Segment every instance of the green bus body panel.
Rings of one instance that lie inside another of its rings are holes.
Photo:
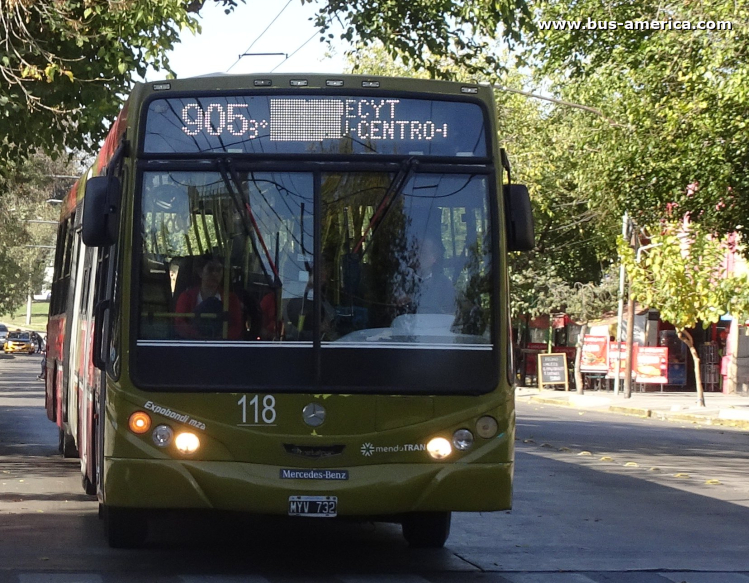
[[[487,511],[511,508],[514,437],[514,401],[510,396],[498,404],[496,394],[479,397],[421,398],[434,404],[424,408],[430,419],[392,429],[377,430],[379,414],[384,414],[386,422],[395,424],[398,401],[415,401],[410,397],[318,395],[275,395],[278,424],[272,427],[236,427],[239,394],[158,394],[158,406],[172,411],[165,416],[150,411],[154,425],[168,424],[177,432],[184,429],[198,434],[202,445],[196,456],[183,456],[172,446],[162,449],[153,444],[150,431],[138,436],[127,430],[128,416],[153,399],[153,395],[135,391],[142,399],[133,398],[134,394],[110,394],[105,424],[104,503],[116,506],[155,508],[205,508],[285,515],[290,495],[338,495],[340,515],[395,514],[416,511]],[[475,430],[476,418],[489,413],[500,423],[497,435],[490,439],[477,438],[472,448],[466,452],[454,451],[446,461],[434,462],[423,446],[431,437],[440,436],[450,439],[455,430],[463,427]],[[348,470],[348,480],[281,479],[281,469]],[[304,405],[311,402],[323,403],[329,415],[325,423],[314,430],[304,424],[300,413]],[[328,457],[312,458],[287,452],[284,443],[307,447],[344,446],[342,453]],[[173,415],[185,416],[187,411],[201,411],[199,416],[189,418],[206,425],[203,431],[188,422],[175,422]],[[401,421],[413,421],[413,413],[406,415]]]
[[[277,419],[274,424],[260,424],[256,426],[241,426],[241,408],[237,403],[241,395],[234,393],[166,394],[150,395],[143,393],[140,399],[129,393],[119,393],[110,388],[106,414],[105,457],[153,459],[184,458],[172,446],[162,449],[153,444],[150,431],[142,435],[135,435],[127,429],[128,418],[134,411],[148,411],[153,421],[153,425],[168,424],[177,432],[187,430],[197,434],[202,444],[197,455],[208,461],[233,461],[255,463],[277,463],[284,452],[283,443],[307,447],[344,446],[343,453],[322,459],[328,468],[388,461],[403,463],[432,460],[422,446],[431,438],[441,436],[450,439],[455,430],[465,428],[475,431],[475,420],[484,415],[491,415],[499,422],[497,437],[485,441],[477,435],[475,445],[465,454],[455,451],[450,461],[470,456],[487,441],[496,447],[484,452],[482,461],[512,462],[512,441],[507,442],[504,448],[496,448],[514,429],[514,401],[510,398],[499,401],[495,393],[479,397],[442,397],[434,399],[434,415],[428,420],[392,429],[382,430],[377,429],[377,412],[388,408],[372,405],[372,399],[378,403],[389,400],[395,408],[401,396],[354,396],[332,395],[325,397],[303,394],[275,394]],[[302,412],[304,406],[312,402],[321,404],[327,409],[327,419],[320,427],[312,428],[303,423]],[[313,467],[321,461],[297,455],[288,455],[288,463],[297,463],[301,467]],[[381,450],[363,456],[361,449],[366,442]],[[145,406],[150,403],[173,414],[160,414]],[[396,419],[386,418],[393,425]]]
[[[134,386],[129,375],[131,325],[116,326],[119,368],[117,378],[107,377],[100,501],[107,505],[140,508],[198,508],[287,515],[289,495],[338,495],[338,514],[349,516],[385,515],[416,511],[486,511],[507,509],[511,507],[515,427],[514,393],[505,374],[508,340],[503,333],[497,341],[501,373],[497,389],[482,396],[438,396],[324,395],[253,392],[250,381],[244,393],[193,393],[145,392]],[[420,93],[477,99],[487,104],[489,134],[497,135],[492,89],[488,86],[424,80],[336,75],[260,75],[216,76],[135,85],[128,101],[127,132],[131,155],[124,160],[127,176],[123,188],[119,273],[120,296],[119,317],[124,324],[137,318],[130,305],[133,242],[135,155],[143,129],[139,126],[144,102],[154,93],[167,98],[172,92],[195,91],[301,92],[326,87],[326,79],[344,79],[346,89],[362,90],[362,81],[380,81],[379,91]],[[156,425],[169,424],[176,432],[186,428],[199,436],[202,445],[195,456],[183,456],[172,446],[162,449],[154,445],[150,431],[140,436],[128,431],[128,417],[135,411],[147,411]],[[434,461],[423,447],[429,439],[440,436],[450,440],[455,429],[471,429],[476,441],[467,452],[455,451],[445,461]],[[241,427],[240,398],[258,395],[261,405],[266,394],[275,397],[275,423]],[[281,469],[341,469],[349,472],[347,480],[280,479]],[[302,409],[314,401],[327,409],[326,422],[314,429],[303,422]],[[316,458],[289,453],[287,446],[306,448],[344,446],[341,454]],[[495,438],[481,439],[476,433],[476,420],[483,415],[492,415],[500,425]],[[501,236],[497,248],[501,275],[498,293],[502,299],[507,295],[505,236]],[[504,298],[498,316],[502,333],[510,327]],[[256,79],[272,79],[272,87],[253,86]],[[291,87],[291,79],[307,79],[307,87]],[[476,93],[466,96],[461,87],[475,87]],[[499,204],[499,222],[503,224],[504,205]],[[158,91],[153,87],[168,83],[170,90]],[[172,415],[157,413],[152,407],[172,411]],[[496,168],[500,168],[498,152],[494,152]]]
[[[512,464],[443,464],[437,463],[413,464],[381,464],[351,469],[348,481],[296,480],[279,480],[280,466],[219,462],[164,462],[110,458],[105,461],[105,501],[114,506],[161,509],[207,509],[283,515],[287,514],[289,496],[304,495],[329,495],[338,497],[338,515],[343,516],[372,516],[431,511],[490,511],[505,510],[511,507],[512,483]]]

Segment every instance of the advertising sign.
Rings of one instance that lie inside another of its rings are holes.
[[[538,369],[540,374],[538,379],[539,387],[542,390],[546,384],[564,384],[565,390],[568,390],[568,378],[566,354],[538,354],[539,365]]]
[[[618,342],[609,342],[608,359],[608,370],[605,378],[612,379],[614,378],[618,367],[619,378],[623,379],[626,366],[626,342]],[[633,348],[633,355],[636,348],[636,344]]]
[[[636,352],[634,358],[635,381],[638,383],[663,384],[668,384],[668,347],[646,347],[640,346]]]
[[[605,336],[584,335],[581,363],[581,372],[596,373],[606,373],[608,370],[608,350],[609,338]]]

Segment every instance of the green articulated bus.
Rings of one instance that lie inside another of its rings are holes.
[[[63,204],[50,315],[46,411],[59,427],[61,451],[80,457],[84,488],[99,498],[110,546],[134,547],[146,541],[149,518],[163,511],[213,510],[332,519],[339,517],[398,522],[411,546],[441,547],[449,536],[451,511],[499,511],[511,507],[514,449],[513,361],[508,296],[508,253],[533,247],[533,226],[527,189],[511,184],[509,161],[498,143],[493,89],[483,85],[383,77],[269,74],[245,76],[223,75],[137,84],[113,126],[94,166],[80,179]]]

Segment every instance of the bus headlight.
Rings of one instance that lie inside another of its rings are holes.
[[[498,428],[497,421],[493,417],[489,416],[483,416],[479,418],[476,424],[476,430],[479,436],[483,438],[491,438],[495,436],[497,432]]]
[[[152,438],[155,445],[162,448],[167,446],[171,443],[173,436],[173,430],[169,426],[165,425],[158,425],[154,430],[152,434]]]
[[[435,459],[440,460],[445,458],[451,454],[452,450],[450,442],[446,439],[442,437],[437,437],[430,440],[427,444],[427,452]]]
[[[175,439],[175,446],[182,454],[192,454],[199,448],[200,444],[199,438],[194,433],[188,432],[184,432],[177,435]]]
[[[452,442],[456,449],[463,451],[470,449],[473,444],[474,440],[473,434],[469,430],[465,429],[459,429],[454,432]]]
[[[139,434],[144,434],[151,428],[151,420],[149,415],[143,411],[136,411],[130,415],[128,422],[129,429],[134,433]]]

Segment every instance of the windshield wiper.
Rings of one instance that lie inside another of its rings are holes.
[[[373,238],[377,230],[383,223],[388,213],[402,193],[405,187],[415,172],[419,163],[416,158],[411,157],[404,162],[388,187],[381,201],[358,242],[353,251],[353,255],[358,254],[368,235],[371,231],[370,241]]]
[[[280,278],[276,264],[271,257],[269,250],[263,238],[248,202],[242,200],[243,191],[240,180],[234,168],[228,160],[218,159],[217,164],[221,177],[240,217],[245,234],[250,237],[254,249],[257,251],[258,247],[255,235],[259,239],[260,245],[266,257],[268,263],[273,273],[272,279],[268,273],[263,262],[260,260],[260,265],[267,279],[273,281],[273,287],[280,287],[281,283]]]

